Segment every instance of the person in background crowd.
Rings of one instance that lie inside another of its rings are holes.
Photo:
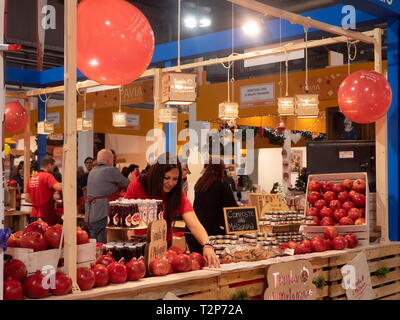
[[[208,165],[207,165],[204,173],[199,179],[195,185],[195,189],[194,210],[200,222],[204,227],[208,234],[213,235],[222,235],[226,234],[223,207],[237,207],[238,205],[234,197],[232,190],[224,176],[225,166],[222,160],[216,164],[211,162],[211,159]],[[191,252],[201,252],[201,244],[199,244],[190,232],[186,228],[185,233],[185,238]]]
[[[25,196],[25,200],[30,203],[32,203],[32,210],[30,216],[30,222],[37,220],[37,218],[41,218],[50,225],[53,225],[57,223],[59,219],[55,211],[53,196],[54,192],[62,190],[62,184],[57,181],[51,173],[53,170],[55,160],[49,157],[44,157],[40,163],[40,170],[29,179]]]
[[[92,169],[93,167],[93,163],[94,159],[91,157],[87,157],[84,161],[84,163],[88,174]]]
[[[116,167],[116,154],[114,150],[112,149],[109,150],[112,152],[113,156],[113,166]]]
[[[13,176],[12,175],[11,180],[16,180],[19,187],[18,189],[17,187],[17,192],[22,193],[24,192],[24,161],[21,161],[15,169]]]
[[[136,175],[136,177],[140,175],[140,173],[139,166],[135,164],[131,164],[128,168],[128,172],[131,173],[132,171],[135,177]]]
[[[124,177],[128,177],[129,173],[129,171],[128,167],[123,167],[121,171],[121,173]]]
[[[97,155],[97,166],[92,169],[89,174],[87,188],[87,198],[85,206],[85,220],[87,224],[91,238],[96,238],[97,242],[106,243],[105,231],[107,222],[109,207],[109,202],[117,199],[119,195],[119,189],[125,188],[129,185],[130,180],[122,175],[113,165],[113,155],[111,151],[106,149],[101,149]]]
[[[186,195],[187,195],[188,190],[188,186],[187,175],[190,175],[191,173],[190,171],[187,163],[182,163],[182,183],[183,189]]]
[[[124,198],[131,199],[159,199],[163,200],[164,214],[167,224],[167,241],[171,243],[173,230],[172,223],[176,215],[181,215],[186,225],[201,246],[202,252],[207,262],[207,265],[213,267],[219,267],[219,261],[215,254],[213,246],[209,242],[208,234],[198,219],[189,200],[187,198],[182,188],[182,168],[180,163],[175,156],[166,153],[159,156],[155,164],[151,165],[147,170],[142,171],[141,175],[133,180],[129,186]]]
[[[60,172],[58,167],[56,165],[55,167],[54,165],[53,170],[51,173],[57,181],[61,183],[62,181],[62,176]]]

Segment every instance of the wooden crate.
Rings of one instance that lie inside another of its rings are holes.
[[[370,235],[370,223],[369,219],[370,217],[369,213],[370,205],[370,198],[368,182],[367,174],[362,172],[356,173],[347,173],[325,174],[321,174],[309,175],[308,178],[307,186],[309,185],[310,181],[316,180],[321,182],[325,181],[336,182],[341,182],[345,179],[362,179],[366,181],[366,198],[365,217],[366,225],[356,226],[352,225],[348,226],[336,226],[338,230],[339,234],[343,235],[349,233],[355,233],[358,237],[360,245],[366,245],[369,243]],[[302,226],[301,231],[311,236],[316,235],[322,235],[324,227],[314,226]],[[306,206],[306,210],[311,206],[307,201]],[[308,189],[307,187],[306,198],[308,198]]]
[[[267,285],[266,284],[266,267],[261,267],[251,270],[245,270],[229,272],[222,272],[219,278],[219,293],[218,300],[231,300],[234,295],[238,293],[242,290],[246,291],[246,292],[250,299],[262,298]]]
[[[59,249],[54,249],[39,251],[35,253],[33,249],[25,248],[8,248],[5,253],[11,256],[15,259],[22,261],[25,265],[27,269],[28,274],[34,273],[38,270],[42,270],[43,267],[47,265],[52,265],[56,270],[58,263],[61,254]]]
[[[144,278],[137,281],[129,281],[122,284],[112,284],[105,287],[96,288],[75,294],[71,294],[60,297],[55,296],[46,298],[45,300],[57,300],[61,299],[66,300],[152,300],[163,299],[168,292],[172,293],[182,300],[218,300],[218,279],[220,271],[200,270],[190,272],[172,274],[165,276]]]
[[[378,246],[366,250],[367,261],[371,275],[371,280],[374,291],[376,295],[376,299],[394,299],[399,297],[400,289],[400,244],[395,245],[383,246]],[[355,257],[359,252],[349,253],[329,259],[329,297],[334,300],[341,299],[347,299],[345,291],[342,286],[342,276],[340,270],[340,268]],[[389,268],[389,272],[383,277],[378,277],[374,272],[383,267]]]

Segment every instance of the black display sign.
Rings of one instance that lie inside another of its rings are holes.
[[[259,230],[258,219],[256,207],[228,207],[224,209],[224,215],[226,231],[227,234],[238,234],[238,235],[242,234],[258,232]]]

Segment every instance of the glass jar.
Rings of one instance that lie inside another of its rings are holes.
[[[117,222],[117,225],[119,224],[119,220],[117,208],[117,201],[113,201],[109,203],[109,209],[108,222],[108,226],[112,227],[116,226],[113,222]]]
[[[157,206],[157,218],[161,220],[162,219],[164,219],[164,214],[163,201],[161,200],[156,200]]]

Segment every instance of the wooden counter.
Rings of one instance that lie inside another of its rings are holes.
[[[382,244],[376,244],[345,250],[334,250],[318,253],[313,253],[293,256],[279,257],[253,262],[245,262],[225,264],[219,269],[206,269],[184,273],[173,274],[160,277],[151,277],[118,285],[110,285],[106,287],[94,289],[75,294],[71,294],[60,297],[49,297],[48,300],[111,299],[162,299],[167,292],[171,292],[183,299],[194,299],[199,300],[208,299],[229,300],[242,289],[252,298],[261,298],[267,286],[266,273],[269,266],[273,264],[306,259],[312,263],[314,270],[313,278],[322,277],[328,285],[317,290],[319,300],[343,300],[347,299],[341,284],[342,277],[339,269],[363,250],[365,250],[368,264],[371,274],[371,281],[377,300],[400,300],[400,241]],[[376,276],[375,272],[383,267],[389,268],[389,272],[383,277]]]

